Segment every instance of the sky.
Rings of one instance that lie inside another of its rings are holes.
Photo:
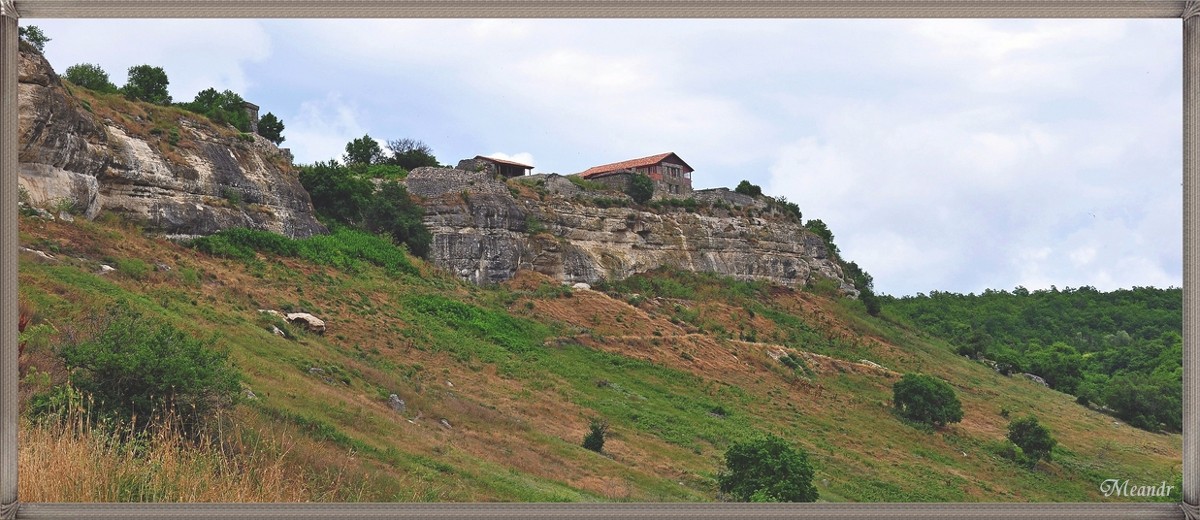
[[[1182,31],[1177,20],[27,20],[51,37],[44,53],[58,72],[75,63],[98,63],[120,87],[130,66],[148,64],[165,68],[175,101],[188,101],[205,88],[232,89],[283,120],[285,143],[301,164],[340,157],[347,141],[368,134],[377,140],[416,138],[430,145],[443,164],[485,154],[535,165],[535,172],[577,173],[591,166],[673,151],[694,167],[695,188],[734,186],[744,179],[799,205],[805,218],[827,223],[842,254],[873,275],[877,292],[899,296],[940,291],[1094,286],[1099,289],[1182,286]]]

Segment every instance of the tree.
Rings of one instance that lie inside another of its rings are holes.
[[[230,90],[219,92],[214,88],[208,88],[198,93],[192,102],[182,104],[182,108],[204,115],[217,124],[228,124],[243,132],[248,132],[250,128],[249,115],[245,108],[245,101],[240,95]]]
[[[65,78],[72,83],[81,87],[100,92],[109,93],[113,93],[117,91],[117,87],[111,82],[107,73],[98,64],[92,64],[85,63],[69,66],[65,72]]]
[[[285,127],[283,122],[271,112],[268,112],[262,116],[258,124],[258,134],[269,140],[278,146],[286,139],[281,135]]]
[[[1031,467],[1035,466],[1039,460],[1051,461],[1052,451],[1057,442],[1046,427],[1040,424],[1034,416],[1026,416],[1013,421],[1008,426],[1008,439],[1021,450],[1021,457],[1026,464]]]
[[[752,184],[747,180],[742,180],[737,186],[734,191],[737,193],[753,197],[757,197],[762,195],[762,191],[760,186]]]
[[[830,253],[835,255],[839,253],[837,246],[833,243],[834,236],[827,226],[822,220],[816,219],[810,219],[805,223],[804,227],[818,236],[822,239]]]
[[[602,453],[602,451],[608,429],[607,423],[601,420],[592,420],[589,426],[590,431],[585,437],[582,443],[583,447],[597,453]]]
[[[793,447],[780,438],[772,435],[757,439],[733,444],[725,453],[725,467],[717,476],[719,491],[731,495],[735,501],[812,502],[818,498],[818,492],[812,482],[814,471],[804,450]]]
[[[1029,346],[1025,351],[1026,363],[1030,371],[1043,378],[1049,386],[1063,392],[1074,394],[1081,380],[1081,367],[1083,363],[1083,357],[1075,348],[1065,343],[1057,341],[1046,347],[1036,343]]]
[[[367,165],[376,164],[382,161],[384,156],[381,148],[377,142],[366,133],[362,138],[355,139],[346,144],[343,160],[348,165]]]
[[[961,405],[952,387],[943,380],[925,374],[905,374],[893,387],[893,405],[900,415],[914,421],[939,426],[961,421],[963,416]]]
[[[160,67],[153,67],[149,65],[141,65],[128,68],[128,78],[126,84],[121,90],[127,99],[139,100],[165,106],[171,104],[171,97],[168,91],[169,80],[164,70]]]
[[[439,164],[430,147],[421,141],[408,138],[387,141],[387,148],[393,155],[386,160],[390,164],[398,166],[410,171],[419,167],[435,167]]]
[[[19,39],[24,40],[35,48],[38,53],[43,53],[45,44],[52,40],[46,36],[38,26],[31,25],[24,27],[19,27],[18,32]]]
[[[239,388],[239,375],[228,362],[226,354],[212,349],[212,341],[201,340],[168,324],[155,323],[127,307],[120,304],[107,318],[107,324],[96,337],[84,342],[67,344],[60,349],[59,355],[71,372],[70,381],[79,390],[93,397],[98,411],[128,422],[137,419],[136,426],[142,430],[157,415],[171,409],[181,419],[186,431],[197,432],[217,409],[231,404]]]
[[[843,265],[845,271],[860,294],[859,298],[864,304],[868,313],[873,316],[878,316],[881,311],[881,301],[873,291],[873,277],[854,262],[849,262]]]
[[[637,203],[642,204],[650,200],[654,193],[654,182],[646,174],[634,174],[626,193]]]
[[[365,227],[372,232],[389,234],[396,242],[405,244],[411,254],[421,257],[427,257],[432,239],[432,235],[422,221],[424,209],[410,198],[404,185],[395,181],[389,181],[381,184],[379,188],[365,205],[364,214]]]
[[[365,209],[373,197],[374,187],[370,181],[354,174],[348,167],[342,166],[331,160],[327,163],[319,162],[313,165],[300,167],[299,179],[302,185],[310,195],[313,206],[319,215],[326,219],[356,227],[362,225]]]

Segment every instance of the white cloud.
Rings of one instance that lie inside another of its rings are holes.
[[[98,63],[109,75],[111,81],[119,87],[125,83],[128,67],[145,64],[162,67],[168,75],[170,93],[175,101],[191,101],[198,91],[211,87],[245,94],[255,85],[248,68],[271,57],[271,40],[260,22],[252,20],[48,20],[34,22],[53,39],[46,47],[47,58],[60,73],[73,63]],[[97,37],[103,33],[102,43]]]
[[[352,103],[344,101],[340,95],[331,93],[324,98],[302,102],[298,113],[287,124],[285,146],[290,147],[297,163],[309,163],[341,158],[349,141],[368,133],[359,122],[360,112]]]

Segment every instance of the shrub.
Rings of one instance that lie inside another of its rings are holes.
[[[82,63],[70,66],[66,70],[64,75],[65,79],[78,86],[99,92],[110,93],[115,93],[118,89],[110,80],[108,74],[97,64]]]
[[[244,134],[250,130],[250,119],[244,105],[244,99],[238,94],[230,90],[220,92],[213,88],[209,88],[199,92],[191,102],[182,104],[181,107],[193,112],[204,115],[215,123],[231,125],[240,131],[239,139],[246,141],[253,141],[252,135]]]
[[[390,164],[398,166],[408,171],[420,167],[437,167],[439,164],[430,147],[421,141],[409,138],[400,139],[387,141],[386,146],[393,155],[385,160]]]
[[[646,174],[635,174],[632,179],[626,193],[638,204],[642,204],[648,201],[652,198],[654,191],[654,183]]]
[[[762,195],[761,187],[750,183],[748,180],[742,180],[737,186],[734,191],[737,193],[753,197],[757,197]]]
[[[1057,442],[1046,427],[1040,424],[1034,416],[1027,416],[1013,421],[1008,426],[1008,438],[1020,451],[1019,459],[1030,467],[1035,466],[1039,460],[1051,461],[1052,451]]]
[[[376,164],[382,162],[384,158],[383,152],[377,141],[370,137],[368,133],[362,137],[353,140],[346,144],[343,160],[348,165],[358,164],[365,165]]]
[[[404,185],[392,180],[383,183],[367,204],[365,208],[365,227],[372,232],[389,234],[397,243],[404,243],[411,253],[420,257],[427,256],[433,237],[422,221],[424,209],[410,198]]]
[[[818,497],[818,492],[812,482],[814,471],[804,450],[790,446],[782,439],[773,435],[732,445],[725,454],[725,467],[717,476],[719,490],[730,495],[735,501],[804,502],[814,502]]]
[[[582,446],[587,449],[598,453],[602,453],[603,446],[605,442],[605,438],[608,430],[608,426],[606,422],[599,420],[592,420],[589,426],[590,431],[583,440]]]
[[[960,403],[952,387],[943,380],[923,374],[905,374],[893,387],[893,404],[900,415],[911,420],[930,425],[938,426],[961,421],[963,414]]]
[[[57,352],[71,372],[70,383],[94,399],[95,410],[142,429],[155,417],[170,410],[177,414],[185,431],[194,432],[218,410],[231,404],[239,388],[239,375],[227,361],[227,354],[212,349],[212,341],[198,339],[170,325],[153,322],[124,305],[119,305],[103,319],[106,323],[94,338],[77,343],[67,343]]]

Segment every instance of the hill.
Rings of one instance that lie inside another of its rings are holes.
[[[522,270],[503,284],[475,286],[418,259],[396,260],[404,252],[363,234],[311,239],[303,248],[226,233],[212,254],[146,235],[136,226],[103,214],[96,222],[21,218],[20,292],[42,323],[56,331],[44,341],[30,343],[22,358],[22,394],[26,399],[62,383],[67,376],[53,348],[88,331],[119,301],[197,337],[213,337],[243,376],[242,399],[226,412],[225,436],[245,440],[243,457],[271,461],[312,499],[383,501],[703,501],[717,499],[715,477],[729,444],[769,431],[808,451],[822,501],[1101,501],[1099,482],[1116,475],[1139,482],[1173,481],[1180,472],[1180,435],[1144,432],[1077,403],[1073,397],[965,359],[947,342],[892,320],[870,317],[860,302],[839,296],[835,287],[802,289],[675,270],[659,270],[587,289],[571,289],[544,275]],[[900,420],[891,412],[891,386],[902,373],[925,372],[949,381],[963,403],[964,421],[935,431]],[[1025,413],[1036,415],[1059,440],[1052,462],[1028,469],[1003,457],[1006,423]],[[113,496],[166,500],[185,495],[180,482],[125,481],[111,487],[141,491]],[[307,311],[325,320],[323,336],[273,319],[258,310]],[[65,483],[41,488],[27,502],[104,499]],[[602,455],[581,448],[590,420],[607,420],[611,433]],[[24,414],[22,460],[36,455],[38,446],[24,442],[46,432]],[[69,475],[22,465],[22,481],[63,482]],[[230,449],[217,456],[239,459]]]

